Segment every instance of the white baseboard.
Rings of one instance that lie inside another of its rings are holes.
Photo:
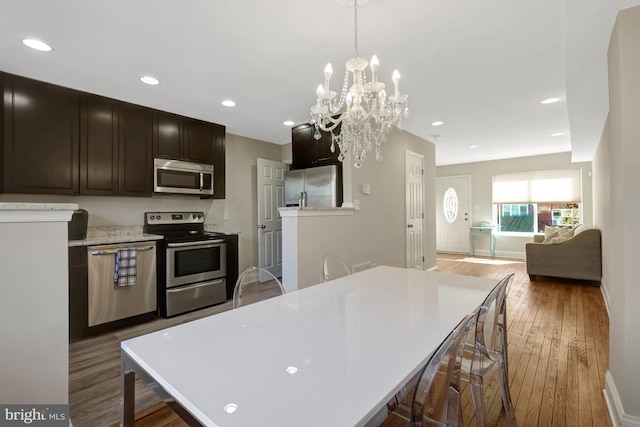
[[[434,266],[430,268],[426,269],[426,271],[437,271],[438,267],[436,266],[438,265]]]
[[[525,253],[523,252],[519,252],[501,251],[497,251],[496,254],[497,257],[509,258],[520,259],[524,260],[525,258]]]
[[[612,423],[614,427],[640,427],[640,417],[626,414],[625,412],[612,376],[608,370],[605,375],[605,389],[603,390],[604,396]]]

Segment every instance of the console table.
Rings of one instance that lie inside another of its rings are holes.
[[[490,246],[491,256],[495,258],[495,226],[471,226],[470,229],[470,254],[475,256],[475,241],[476,237],[481,237],[485,236],[490,238]]]

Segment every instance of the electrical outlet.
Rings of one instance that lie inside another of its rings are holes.
[[[352,273],[354,273],[369,269],[373,266],[372,265],[371,261],[366,261],[361,263],[360,263],[352,266]]]
[[[223,216],[224,220],[229,220],[230,216],[228,211],[224,211]]]

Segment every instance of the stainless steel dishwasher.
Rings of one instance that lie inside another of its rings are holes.
[[[156,256],[156,242],[136,242],[118,244],[91,246],[87,246],[88,256],[88,326],[90,327],[133,316],[157,311]],[[136,263],[135,284],[122,286],[114,282],[114,274],[117,250],[128,248],[137,249]]]

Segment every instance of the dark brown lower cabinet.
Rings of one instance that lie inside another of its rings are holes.
[[[239,273],[239,239],[237,234],[230,234],[225,236],[226,248],[226,259],[227,263],[226,268],[227,269],[226,276],[226,280],[227,298],[228,300],[233,298],[233,293],[236,281],[237,281]]]
[[[84,336],[88,327],[88,271],[87,250],[86,246],[77,246],[75,247],[69,247],[69,339],[76,339]]]

